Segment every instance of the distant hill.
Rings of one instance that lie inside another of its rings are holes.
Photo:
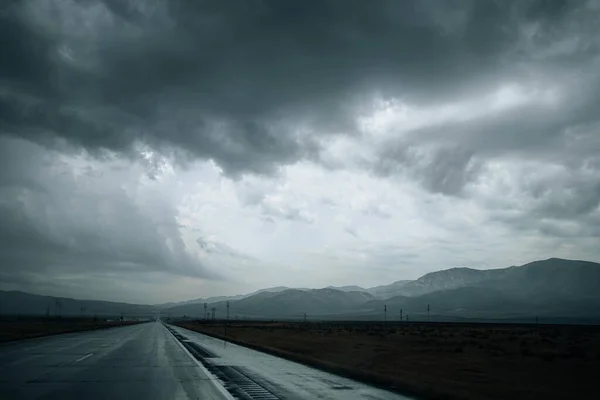
[[[62,298],[62,315],[79,315],[81,307],[86,307],[86,315],[142,315],[153,315],[159,308],[162,315],[204,317],[204,302],[210,303],[209,310],[215,308],[217,318],[226,317],[228,301],[230,318],[285,318],[302,319],[306,313],[308,318],[331,319],[380,319],[386,306],[391,319],[398,319],[400,310],[416,318],[425,318],[429,304],[431,315],[464,318],[496,319],[529,317],[533,315],[575,318],[600,317],[600,263],[552,258],[523,265],[500,269],[482,270],[467,268],[455,268],[429,273],[413,281],[398,281],[391,284],[368,288],[357,286],[330,287],[322,289],[293,289],[283,286],[263,289],[244,295],[216,297],[155,306]],[[19,292],[0,292],[0,313],[44,315],[49,305],[51,316],[55,313],[55,298]]]
[[[469,314],[471,315],[483,312],[489,313],[502,314],[509,313],[516,310],[523,310],[525,303],[519,300],[513,299],[499,291],[475,287],[465,287],[461,288],[439,291],[415,297],[398,296],[385,300],[378,300],[370,302],[366,306],[374,310],[383,310],[384,306],[395,316],[401,308],[405,315],[414,314],[425,315],[429,305],[433,314],[445,314],[458,315]]]
[[[173,303],[166,303],[158,305],[161,309],[165,309],[187,305],[201,304],[205,303],[209,304],[226,301],[232,301],[239,300],[264,292],[277,292],[289,289],[291,288],[284,286],[278,286],[274,287],[257,290],[257,291],[242,295],[226,296],[217,296],[205,298],[199,298],[191,300],[181,302]]]
[[[383,285],[370,288],[366,289],[367,292],[373,296],[378,299],[385,299],[393,297],[399,295],[404,294],[403,289],[405,286],[414,281],[406,280],[400,280],[388,285]]]
[[[443,290],[447,290],[474,285],[486,280],[498,277],[505,273],[506,269],[479,270],[470,268],[453,268],[429,273],[421,277],[416,280],[407,282],[403,285],[399,286],[395,294],[406,296],[419,296],[425,294]]]
[[[269,316],[274,318],[279,317],[302,317],[305,313],[313,315],[318,314],[333,314],[359,308],[369,301],[375,300],[373,296],[364,292],[354,291],[346,292],[330,288],[305,290],[299,289],[289,289],[278,292],[270,292],[264,291],[240,300],[230,302],[230,315],[233,319],[235,315],[249,317]],[[185,305],[169,309],[169,312],[177,315],[202,316],[203,310],[196,306],[192,307]],[[220,302],[210,305],[216,309],[217,317],[226,315],[226,302]]]
[[[84,307],[84,315],[91,316],[95,315],[100,316],[120,316],[121,314],[133,317],[150,316],[155,315],[157,308],[154,306],[102,301],[88,300],[81,300],[69,298],[36,295],[19,291],[0,291],[0,313],[3,315],[38,315],[43,316],[49,311],[49,315],[54,316],[60,311],[59,315],[66,316],[80,316]],[[57,300],[60,301],[60,310],[57,310]]]
[[[427,315],[427,305],[431,306],[431,315],[444,315],[468,318],[480,317],[491,318],[504,318],[530,315],[570,317],[575,316],[600,316],[600,264],[590,262],[555,259],[549,259],[524,265],[500,269],[482,270],[467,268],[453,268],[427,274],[414,281],[402,281],[367,289],[357,286],[332,287],[315,290],[288,289],[276,292],[264,291],[240,300],[230,302],[230,317],[302,318],[305,312],[311,317],[332,318],[343,315],[349,318],[381,318],[384,305],[394,318],[398,318],[400,309],[405,313],[422,318]],[[194,316],[201,316],[200,307],[184,308],[175,307],[169,311]],[[226,315],[226,303],[218,302],[211,305],[216,308],[217,317]]]
[[[403,312],[425,314],[429,304],[433,313],[460,315],[464,314],[475,315],[516,315],[521,314],[567,316],[600,316],[600,264],[590,262],[567,260],[554,258],[546,260],[533,262],[525,265],[493,270],[477,270],[465,268],[455,268],[428,274],[411,283],[404,286],[405,296],[398,296],[385,300],[373,301],[366,305],[376,310],[382,309],[384,304],[393,309],[403,308]]]
[[[340,287],[332,286],[328,286],[327,289],[332,289],[341,291],[346,292],[350,292],[355,291],[362,292],[366,291],[366,289],[359,286],[353,285],[349,285],[351,286],[338,286]]]
[[[537,293],[541,291],[551,292],[558,296],[596,296],[600,286],[599,264],[591,262],[553,258],[546,260],[536,261],[525,265],[499,269],[480,270],[469,268],[453,268],[429,273],[413,281],[400,281],[388,286],[381,286],[366,290],[377,298],[382,299],[398,296],[413,297],[435,292],[474,286],[481,286],[493,288],[503,291],[510,291],[516,294]]]
[[[378,299],[385,299],[393,297],[398,295],[402,293],[401,288],[408,283],[413,282],[409,280],[400,280],[402,281],[397,281],[391,284],[372,287],[370,288],[364,288],[356,285],[342,286],[337,287],[335,286],[329,286],[326,288],[348,292],[355,291],[368,293]]]
[[[495,288],[509,292],[515,295],[520,295],[528,297],[537,296],[563,298],[598,298],[600,294],[600,264],[592,262],[575,260],[568,260],[552,258],[547,260],[537,261],[520,266],[515,266],[504,269],[502,273],[494,275],[492,279],[481,282],[482,286]]]

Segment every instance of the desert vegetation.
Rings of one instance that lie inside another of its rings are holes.
[[[405,323],[370,323],[362,322],[332,323],[237,322],[231,321],[226,330],[227,340],[330,371],[418,398],[495,399],[545,398],[597,398],[600,393],[595,381],[596,374],[600,367],[600,327],[592,326]],[[225,338],[224,322],[179,322],[180,326],[220,338]]]

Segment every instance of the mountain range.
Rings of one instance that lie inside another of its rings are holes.
[[[133,304],[107,301],[83,300],[69,298],[37,295],[18,291],[0,291],[0,315],[7,315],[64,316],[118,316],[122,315],[142,317],[156,315],[156,307],[148,305]]]
[[[217,318],[224,318],[229,310],[230,318],[302,319],[306,317],[313,319],[379,319],[384,317],[383,310],[387,310],[390,319],[398,319],[401,311],[415,319],[434,318],[476,318],[491,319],[516,318],[529,316],[552,317],[600,318],[600,263],[552,258],[523,265],[499,269],[480,270],[469,268],[454,268],[429,273],[413,281],[397,281],[391,284],[368,288],[357,286],[328,287],[321,289],[291,288],[283,286],[263,289],[245,295],[216,297],[156,305],[142,305],[85,300],[61,299],[63,315],[78,315],[84,307],[87,314],[107,315],[112,314],[147,315],[159,312],[163,315],[205,318],[203,303],[207,303],[207,309],[209,313],[214,309]],[[56,298],[29,294],[22,292],[0,292],[0,312],[16,314],[44,314],[50,306],[52,315],[55,311]]]
[[[226,301],[232,301],[239,300],[256,295],[260,293],[267,292],[277,292],[287,290],[292,288],[285,286],[279,286],[275,287],[262,289],[246,294],[242,295],[226,296],[216,296],[205,298],[198,298],[186,301],[174,303],[173,302],[160,304],[156,305],[159,309],[167,309],[179,306],[195,304],[201,304],[205,303],[209,304]],[[309,290],[307,289],[299,289],[302,290]]]

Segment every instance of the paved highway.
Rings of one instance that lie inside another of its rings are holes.
[[[166,326],[158,321],[139,325],[55,336],[9,344],[0,345],[0,399],[83,399],[87,400],[104,399],[150,399],[233,399],[260,400],[293,399],[349,399],[395,400],[405,398],[392,393],[282,359],[208,337],[185,329]]]
[[[48,337],[0,346],[0,399],[61,399],[65,400],[126,399],[232,399],[214,377],[203,370],[161,323],[152,322],[139,325]]]
[[[200,357],[211,371],[216,372],[225,386],[229,387],[239,385],[264,397],[250,397],[252,398],[275,399],[306,399],[341,400],[367,399],[374,400],[405,400],[409,398],[300,364],[217,339],[189,330],[168,325],[168,327],[181,337],[187,345],[197,349]]]

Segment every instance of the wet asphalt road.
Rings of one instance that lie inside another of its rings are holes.
[[[130,399],[136,400],[173,399],[244,399],[248,400],[311,399],[349,400],[354,399],[389,400],[406,399],[402,396],[308,367],[180,328],[166,326],[158,321],[138,325],[54,336],[8,344],[0,345],[0,399],[59,399],[63,400]]]
[[[186,329],[168,325],[169,329],[185,338],[185,342],[192,344],[203,353],[204,364],[212,371],[216,370],[223,377],[222,381],[225,386],[238,384],[247,387],[262,395],[264,399],[295,399],[344,400],[357,400],[361,399],[378,400],[405,400],[409,398],[397,394],[287,360],[230,343]]]
[[[102,399],[224,399],[231,398],[212,376],[203,371],[161,323],[152,322],[139,325],[49,337],[10,344],[0,345],[0,399],[79,399],[89,400]]]

